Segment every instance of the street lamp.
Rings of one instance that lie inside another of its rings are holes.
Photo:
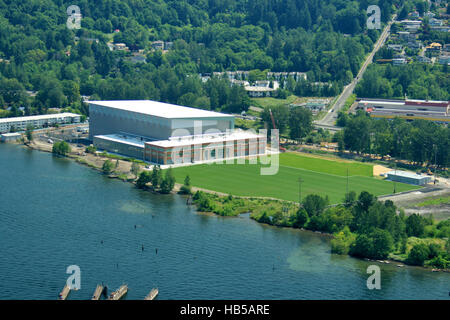
[[[301,185],[303,181],[301,177],[298,178],[299,186],[299,208],[301,205],[301,201],[302,197],[301,192]]]

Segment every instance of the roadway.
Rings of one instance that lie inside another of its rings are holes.
[[[370,63],[372,63],[375,54],[383,45],[390,33],[390,28],[392,24],[395,20],[397,15],[394,14],[393,18],[387,25],[380,36],[375,45],[372,51],[366,59],[359,71],[356,77],[352,81],[352,82],[345,87],[343,91],[333,104],[330,109],[324,117],[320,120],[315,123],[317,127],[331,127],[336,128],[334,125],[338,113],[340,109],[344,106],[346,101],[350,96],[353,92],[355,87],[362,78],[365,71]]]

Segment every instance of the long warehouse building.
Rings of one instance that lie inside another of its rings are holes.
[[[4,118],[0,119],[0,133],[6,133],[12,131],[24,131],[30,124],[35,129],[52,126],[56,124],[60,124],[79,123],[81,118],[80,114],[66,113],[60,113],[56,114],[51,114],[31,116],[18,117],[8,118]]]
[[[422,119],[442,123],[450,123],[450,106],[449,101],[438,101],[416,100],[393,100],[371,99],[361,99],[358,104],[358,108],[363,109],[370,114],[371,117],[378,118],[389,118],[387,119],[398,117],[409,120]]]
[[[165,165],[201,162],[213,160],[265,154],[267,140],[265,136],[234,129],[234,116],[210,111],[148,100],[126,100],[122,101],[89,101],[89,108],[90,115],[89,124],[90,139],[97,148],[154,163]]]

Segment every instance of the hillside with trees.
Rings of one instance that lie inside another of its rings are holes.
[[[54,112],[53,107],[87,115],[88,109],[81,96],[87,96],[93,99],[149,99],[226,112],[239,112],[248,109],[249,100],[243,88],[218,78],[203,82],[197,74],[228,70],[252,70],[293,71],[307,73],[307,81],[291,85],[288,89],[299,95],[336,95],[356,74],[365,56],[372,48],[379,35],[380,30],[367,30],[366,25],[368,1],[318,0],[229,0],[192,0],[176,1],[124,0],[78,1],[82,17],[80,29],[68,29],[66,23],[68,18],[67,9],[73,2],[61,0],[26,0],[22,1],[0,0],[0,116],[14,116]],[[133,62],[131,52],[111,51],[107,42],[124,43],[133,51],[142,50],[146,61]],[[382,22],[386,22],[400,0],[379,0],[369,2],[381,6]],[[169,51],[152,50],[151,45],[154,40],[173,42],[173,47]],[[324,92],[317,92],[316,83],[328,83]]]

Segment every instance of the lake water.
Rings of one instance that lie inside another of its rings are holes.
[[[54,157],[50,154],[26,149],[17,145],[0,144],[0,299],[56,299],[67,279],[66,268],[70,265],[78,265],[81,270],[81,289],[70,294],[68,299],[90,299],[98,282],[106,284],[110,291],[127,282],[129,289],[126,299],[143,299],[154,286],[159,288],[159,299],[449,299],[450,274],[429,272],[418,268],[381,264],[381,290],[368,290],[366,286],[368,261],[330,254],[329,238],[308,232],[271,227],[257,223],[246,216],[228,218],[198,214],[193,207],[186,207],[184,197],[176,195],[155,195],[138,190],[130,184],[104,177],[100,173],[69,160]]]

